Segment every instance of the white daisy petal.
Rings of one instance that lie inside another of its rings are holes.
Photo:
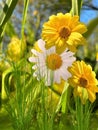
[[[47,56],[48,55],[52,53],[55,53],[56,51],[56,49],[54,45],[53,47],[52,47],[46,51]]]
[[[31,50],[31,51],[35,56],[39,56],[41,54],[39,52],[34,49]]]
[[[32,69],[36,70],[38,68],[37,65],[33,65],[35,66],[32,66]]]
[[[70,74],[67,69],[66,66],[63,65],[59,70],[60,76],[63,78],[61,79],[67,80],[70,76]]]
[[[59,73],[59,71],[55,71],[54,76],[54,82],[58,83],[58,85],[61,81],[60,73],[62,72]]]
[[[46,85],[49,86],[52,84],[51,77],[51,72],[52,71],[48,70],[48,73],[45,74],[47,74],[45,78],[46,82]]]
[[[37,77],[37,72],[36,70],[33,74],[34,77]]]
[[[67,49],[59,56],[63,57],[67,57],[65,58],[73,56],[75,54],[72,52],[67,50]]]
[[[28,60],[31,62],[37,62],[37,59],[34,57],[30,57]]]
[[[38,40],[38,45],[41,50],[44,51],[45,51],[45,42],[41,39]]]
[[[72,65],[72,63],[77,59],[73,57],[71,57],[68,59],[62,58],[64,66],[65,64],[67,68],[68,65],[68,67]]]
[[[67,80],[71,75],[66,69],[64,73],[64,71],[62,71],[61,75],[64,80]]]
[[[55,76],[57,77],[54,77],[54,83],[60,84],[61,82],[61,80],[59,76]]]

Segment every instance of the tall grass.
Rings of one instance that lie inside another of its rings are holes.
[[[77,130],[89,130],[90,128],[90,118],[92,110],[92,106],[90,102],[89,101],[85,103],[87,104],[82,104],[79,98],[75,98],[75,109],[76,107],[75,112],[76,110],[74,121],[76,120],[75,124],[74,125],[74,129]]]

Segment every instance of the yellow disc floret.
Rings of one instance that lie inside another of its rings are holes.
[[[52,70],[55,70],[60,68],[62,64],[62,60],[60,56],[61,55],[59,55],[55,53],[53,54],[51,54],[47,56],[46,61],[47,67]]]

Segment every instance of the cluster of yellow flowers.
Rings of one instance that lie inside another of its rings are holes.
[[[70,85],[74,88],[74,95],[76,96],[80,96],[80,98],[83,104],[85,104],[87,99],[89,99],[92,103],[94,102],[96,98],[96,94],[98,91],[98,86],[97,88],[98,81],[97,81],[95,72],[93,71],[92,70],[91,66],[86,64],[84,61],[74,61],[76,60],[74,56],[74,55],[77,50],[77,46],[79,45],[83,45],[86,43],[86,39],[81,35],[87,31],[87,27],[83,23],[79,22],[79,16],[73,16],[69,13],[64,14],[62,13],[58,13],[57,15],[53,15],[49,17],[49,21],[48,21],[43,24],[42,35],[42,39],[39,40],[35,46],[38,46],[33,49],[32,50],[33,56],[29,58],[29,61],[35,63],[35,65],[31,68],[35,69],[35,71],[34,75],[39,81],[42,76],[46,79],[46,85],[50,85],[55,82],[55,86],[57,90],[56,84],[59,84],[60,89],[59,89],[61,94],[62,91],[61,86],[62,82],[67,81],[68,81]]]

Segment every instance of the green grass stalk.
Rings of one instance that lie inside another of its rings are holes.
[[[87,100],[86,104],[82,104],[82,102],[81,102],[79,97],[76,97],[75,101],[76,111],[76,117],[75,115],[76,124],[74,126],[74,130],[89,130],[89,125],[91,112],[92,108],[91,110],[91,105]]]

